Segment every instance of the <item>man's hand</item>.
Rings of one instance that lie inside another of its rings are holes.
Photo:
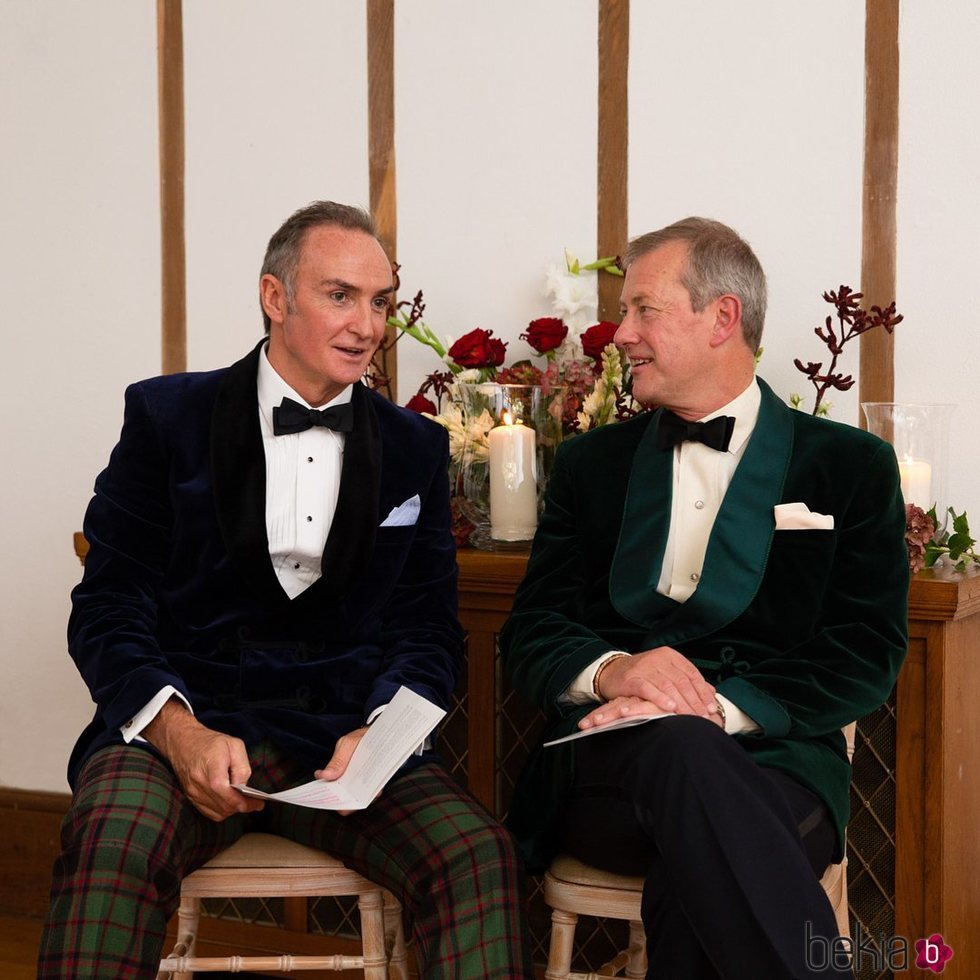
[[[233,784],[248,782],[251,770],[245,746],[241,740],[210,729],[200,723],[179,700],[171,699],[143,731],[143,736],[169,760],[189,800],[204,815],[217,823],[234,814],[257,811],[264,808],[264,801],[248,796],[233,788]]]
[[[617,702],[614,709],[610,704],[600,706],[581,720],[580,727],[586,728],[633,714],[645,714],[669,712],[677,714],[693,714],[720,722],[714,687],[705,680],[695,666],[677,650],[666,646],[611,660],[602,670],[599,678],[601,695],[609,702]]]
[[[330,781],[340,778],[346,770],[352,756],[360,741],[368,730],[367,726],[355,730],[341,737],[336,744],[334,753],[325,767],[314,773],[315,778]],[[337,811],[339,815],[345,816],[353,811],[346,810],[344,811]]]

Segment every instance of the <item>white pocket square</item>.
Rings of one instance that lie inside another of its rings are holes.
[[[775,505],[774,512],[776,530],[793,530],[834,529],[834,515],[827,515],[811,512],[804,502],[793,502]]]
[[[421,505],[420,496],[416,494],[391,510],[379,527],[389,527],[413,525],[417,523]]]

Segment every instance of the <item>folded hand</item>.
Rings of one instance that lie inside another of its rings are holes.
[[[623,697],[636,699],[647,704],[646,712],[669,712],[677,714],[694,714],[714,720],[718,713],[714,687],[706,681],[696,667],[678,651],[670,647],[662,646],[627,657],[611,660],[601,673],[600,682],[601,695],[609,701]]]

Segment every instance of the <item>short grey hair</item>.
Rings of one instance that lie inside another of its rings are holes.
[[[362,231],[376,239],[384,248],[371,215],[362,208],[326,201],[316,201],[293,213],[272,236],[268,244],[259,277],[269,274],[274,276],[283,283],[288,307],[292,309],[295,299],[295,282],[300,256],[307,232],[314,227],[331,226]],[[266,334],[271,330],[271,322],[263,307],[262,313]]]
[[[692,216],[655,231],[637,237],[628,242],[623,263],[627,267],[646,254],[670,242],[683,241],[688,244],[688,263],[680,280],[689,293],[693,310],[700,312],[712,301],[725,294],[733,294],[741,300],[743,339],[754,354],[760,347],[767,305],[766,277],[759,261],[749,245],[732,228],[718,221]]]

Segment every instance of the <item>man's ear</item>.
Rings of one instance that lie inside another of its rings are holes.
[[[276,276],[267,273],[260,278],[260,299],[263,310],[273,323],[282,324],[288,311],[288,301],[284,285]]]
[[[712,347],[719,346],[729,340],[733,335],[741,336],[741,327],[742,305],[740,299],[733,294],[725,294],[714,301],[715,309],[715,320],[710,341]]]

